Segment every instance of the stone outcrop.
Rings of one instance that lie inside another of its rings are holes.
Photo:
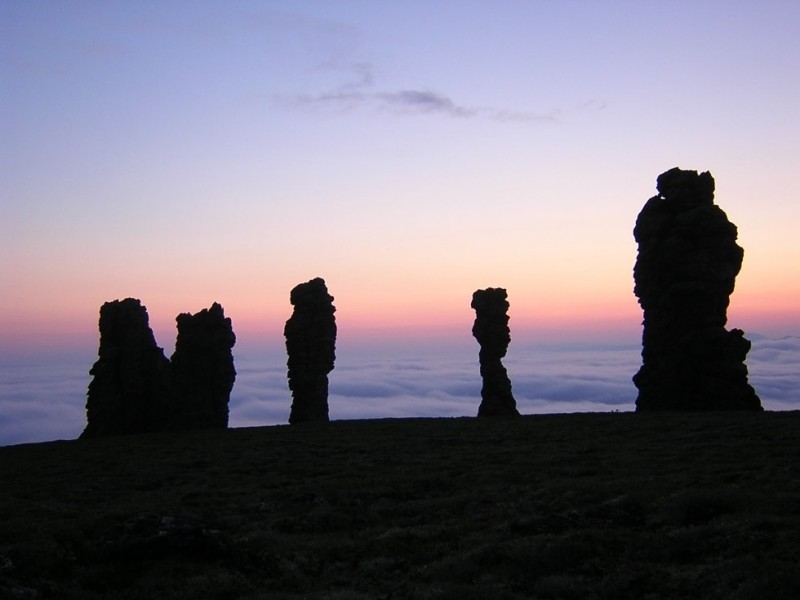
[[[480,371],[483,383],[481,391],[482,400],[478,412],[478,416],[519,416],[512,390],[511,382],[502,363],[511,339],[507,311],[509,307],[506,290],[502,288],[489,288],[475,291],[472,298],[471,306],[476,312],[476,318],[471,332],[480,345],[479,355]]]
[[[744,362],[751,345],[739,329],[726,330],[728,305],[743,259],[743,250],[737,243],[737,228],[714,202],[714,179],[709,172],[700,173],[673,168],[657,178],[658,195],[648,200],[638,216],[634,231],[639,250],[634,270],[635,293],[644,312],[642,366],[633,379],[639,391],[636,406],[637,411],[746,409],[761,410],[760,400],[748,382],[748,371]]]
[[[228,421],[228,403],[236,375],[231,350],[236,340],[229,317],[225,318],[223,308],[216,303],[194,315],[182,314],[177,317],[178,333],[175,352],[170,361],[156,344],[146,309],[138,299],[129,298],[105,303],[100,310],[100,338],[99,357],[89,372],[93,378],[89,385],[87,401],[87,425],[80,438],[184,429],[226,428]]]
[[[176,318],[178,330],[175,351],[171,358],[175,398],[172,429],[185,429],[228,428],[228,405],[236,374],[232,352],[236,339],[230,319],[225,317],[221,304],[215,303],[210,307],[195,314],[183,313]]]
[[[284,331],[288,358],[288,380],[293,399],[289,420],[290,424],[305,422],[325,422],[329,421],[328,402],[328,374],[334,368],[336,335],[335,308],[323,279],[317,278],[292,288],[289,300],[294,307],[293,313],[286,323]]]
[[[163,428],[163,424],[168,420],[171,409],[172,393],[170,377],[170,365],[161,348],[156,345],[146,309],[137,299],[129,298],[106,303],[101,307],[99,320],[100,342],[97,360],[89,371],[93,378],[89,385],[87,401],[87,426],[80,437],[85,438],[155,431]]]

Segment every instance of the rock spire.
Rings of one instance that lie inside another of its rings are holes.
[[[293,398],[289,420],[290,424],[305,422],[325,422],[329,421],[328,402],[328,374],[334,367],[337,329],[334,314],[333,297],[329,295],[324,279],[316,278],[291,289],[290,302],[294,306],[293,313],[286,323],[284,331],[288,358],[288,379]]]
[[[639,392],[636,404],[637,411],[746,409],[761,410],[760,400],[748,382],[748,371],[744,362],[751,345],[739,329],[726,330],[728,301],[742,264],[744,251],[737,243],[737,228],[714,202],[715,183],[711,174],[673,168],[657,177],[658,194],[647,201],[637,218],[634,233],[638,246],[638,255],[634,269],[635,293],[643,310],[642,366],[633,378]]]
[[[479,355],[480,371],[483,383],[481,391],[482,400],[478,412],[478,416],[519,416],[512,390],[511,382],[502,363],[511,339],[507,311],[509,307],[506,290],[502,288],[489,288],[475,291],[472,298],[471,306],[476,312],[472,333],[480,345]]]
[[[99,321],[100,343],[97,360],[89,372],[93,378],[89,385],[87,400],[87,425],[80,437],[85,438],[183,429],[226,428],[228,421],[228,402],[236,374],[231,351],[235,341],[230,318],[225,318],[223,308],[216,303],[194,315],[182,314],[177,317],[178,333],[175,352],[171,362],[156,344],[146,309],[138,299],[128,298],[102,304]]]
[[[150,326],[147,311],[138,299],[128,298],[104,303],[101,308],[99,321],[100,341],[97,360],[89,371],[93,378],[89,386],[87,400],[87,426],[80,437],[84,438],[154,431],[162,429],[172,410],[172,393],[169,361],[157,345]]]
[[[174,427],[178,429],[228,428],[228,405],[236,374],[232,352],[236,339],[230,319],[225,317],[221,304],[213,303],[211,307],[195,314],[183,313],[176,318],[178,330],[175,351],[171,358],[175,397]]]

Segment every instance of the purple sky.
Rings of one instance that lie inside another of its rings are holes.
[[[492,286],[508,289],[513,337],[507,364],[523,412],[630,407],[636,394],[629,377],[637,370],[641,312],[632,293],[633,223],[661,173],[673,167],[710,171],[716,179],[716,200],[737,227],[746,258],[731,301],[729,325],[775,338],[800,335],[800,206],[795,189],[800,166],[800,2],[725,0],[487,1],[168,0],[161,2],[101,0],[0,1],[0,390],[0,443],[74,437],[81,430],[88,371],[96,355],[98,310],[105,301],[136,296],[147,306],[157,341],[171,354],[176,316],[221,302],[239,338],[232,424],[283,422],[289,406],[281,355],[267,360],[291,311],[288,292],[299,283],[321,275],[335,299],[341,356],[331,382],[333,417],[474,413],[478,406],[477,352],[470,337],[472,291]],[[767,407],[793,407],[797,368],[794,351],[758,340],[748,361]],[[558,343],[595,344],[603,341],[629,344],[629,349],[562,356],[543,349]],[[454,350],[421,359],[415,349],[448,345]]]

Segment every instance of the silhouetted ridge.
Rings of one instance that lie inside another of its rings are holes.
[[[94,377],[89,385],[87,400],[87,425],[80,437],[84,438],[181,429],[212,428],[226,428],[228,420],[228,401],[236,375],[231,350],[235,341],[230,319],[225,318],[223,308],[216,303],[194,315],[182,314],[177,317],[178,336],[172,362],[166,358],[162,349],[156,345],[146,309],[138,299],[129,298],[105,303],[101,306],[99,324],[100,336],[99,357],[89,372]]]
[[[637,411],[672,410],[762,409],[759,398],[748,382],[745,359],[751,345],[740,329],[726,330],[727,309],[743,259],[743,249],[736,244],[737,228],[714,202],[714,179],[709,172],[700,173],[673,168],[657,177],[658,195],[648,200],[638,216],[634,232],[639,249],[634,271],[634,291],[644,312],[642,366],[632,379],[639,390],[636,406]]]
[[[329,422],[328,403],[328,374],[334,367],[337,328],[334,315],[333,297],[329,295],[324,279],[316,278],[291,289],[290,301],[294,308],[293,313],[286,323],[284,331],[288,358],[288,380],[293,399],[289,420],[290,424],[310,421]]]
[[[161,348],[156,345],[146,309],[137,299],[129,298],[106,303],[101,307],[99,320],[100,340],[97,360],[89,371],[93,378],[89,385],[87,400],[87,425],[80,437],[94,437],[154,431],[161,429],[171,410],[172,391],[170,377],[170,365]]]
[[[178,332],[175,351],[171,358],[176,397],[173,427],[180,429],[224,428],[228,426],[228,404],[236,375],[232,352],[236,337],[232,329],[231,319],[224,316],[224,310],[217,302],[210,307],[193,315],[188,313],[180,314],[176,319]]]
[[[509,307],[506,290],[502,288],[488,288],[475,291],[472,298],[471,306],[476,312],[472,333],[480,345],[479,357],[480,371],[483,382],[481,393],[482,400],[478,412],[478,416],[519,416],[512,390],[511,383],[501,359],[505,356],[511,339],[507,311]]]

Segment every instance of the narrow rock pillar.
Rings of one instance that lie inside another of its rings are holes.
[[[328,393],[328,375],[334,367],[337,329],[334,314],[333,297],[329,294],[323,279],[317,278],[297,286],[290,292],[290,301],[294,308],[293,313],[285,325],[284,334],[286,339],[288,379],[293,398],[289,420],[291,424],[303,422],[329,422]]]
[[[175,350],[171,359],[176,398],[172,429],[225,429],[228,425],[230,395],[236,378],[232,349],[236,341],[230,318],[226,318],[222,306],[214,302],[211,307],[195,314],[183,313],[176,318],[178,331]]]
[[[481,393],[482,400],[478,412],[478,416],[519,416],[512,390],[511,382],[502,363],[511,339],[507,311],[509,307],[506,290],[502,288],[488,288],[474,292],[471,304],[476,313],[476,318],[471,332],[480,345],[479,355],[480,371],[483,382]]]

